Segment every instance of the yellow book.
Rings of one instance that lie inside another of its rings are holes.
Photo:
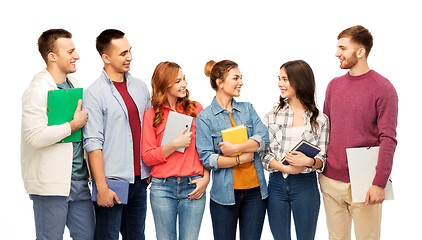
[[[239,125],[234,127],[226,129],[221,131],[223,140],[225,142],[229,142],[233,144],[238,144],[247,141],[248,139],[246,127],[243,125]],[[239,155],[242,153],[237,153],[230,155],[233,156]]]

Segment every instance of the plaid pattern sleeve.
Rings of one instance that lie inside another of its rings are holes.
[[[275,156],[272,152],[270,147],[269,144],[265,147],[265,149],[259,152],[260,154],[264,169],[266,169],[267,171],[271,171],[270,170],[269,164],[271,160],[275,158]],[[272,140],[272,135],[269,130],[269,114],[271,114],[271,111],[264,116],[263,123],[267,129],[269,133],[270,143],[274,140]]]
[[[328,117],[325,114],[321,113],[320,114],[317,119],[319,127],[318,131],[319,135],[319,140],[318,138],[317,146],[321,148],[321,150],[319,154],[317,154],[316,158],[318,158],[322,161],[323,165],[321,169],[317,169],[316,171],[320,173],[322,173],[326,165],[326,157],[327,157],[326,153],[329,143],[330,129],[330,125]]]
[[[284,111],[285,108],[277,112],[277,107],[274,107],[273,110],[267,113],[264,118],[264,124],[268,130],[270,142],[262,153],[261,157],[262,159],[264,168],[271,173],[277,171],[269,167],[269,163],[274,159],[281,161],[283,157],[285,152],[288,151],[289,138],[286,133],[289,125],[292,126],[293,117],[293,113],[288,111]]]

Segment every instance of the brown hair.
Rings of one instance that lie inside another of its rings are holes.
[[[167,90],[174,85],[177,79],[180,66],[173,62],[167,62],[162,62],[157,65],[152,76],[151,82],[152,90],[151,104],[152,104],[155,113],[153,126],[156,127],[163,121],[163,114],[162,107],[167,98]],[[186,114],[190,116],[195,117],[196,115],[195,110],[196,106],[196,102],[189,100],[189,92],[186,88],[186,96],[183,98],[179,98],[176,103],[176,111]]]
[[[318,127],[318,123],[316,120],[318,116],[319,112],[315,102],[315,82],[314,75],[312,69],[305,61],[301,60],[296,60],[294,61],[289,61],[283,64],[280,69],[284,68],[288,78],[290,84],[296,92],[296,96],[305,108],[305,109],[310,111],[312,114],[310,120],[312,130],[316,133]],[[280,97],[279,107],[278,105],[277,111],[284,107],[285,103],[284,98]]]
[[[222,79],[220,80],[224,81],[228,74],[230,70],[234,68],[238,68],[238,64],[233,61],[229,60],[225,60],[218,62],[216,62],[212,60],[211,60],[206,63],[204,70],[205,75],[210,78],[211,87],[217,92],[218,88],[217,83],[216,84],[217,79]]]
[[[56,53],[57,50],[55,44],[56,40],[60,38],[72,38],[72,34],[66,30],[62,29],[49,29],[41,34],[41,35],[38,39],[38,48],[40,53],[42,57],[47,64],[48,60],[48,55],[51,51],[52,52]]]
[[[358,25],[346,29],[341,32],[338,36],[337,39],[346,38],[344,37],[350,38],[351,41],[358,44],[363,46],[365,48],[366,56],[367,58],[369,54],[373,45],[373,38],[369,30],[364,27],[360,25]]]
[[[112,39],[119,39],[124,37],[125,35],[125,33],[119,30],[113,29],[107,29],[100,33],[100,34],[96,39],[96,48],[100,55],[102,55],[109,47]]]

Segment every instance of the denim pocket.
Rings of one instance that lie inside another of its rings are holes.
[[[252,136],[253,136],[253,125],[251,120],[250,120],[246,122],[245,125],[247,130],[247,134],[248,138]]]
[[[219,143],[223,141],[222,138],[221,130],[217,130],[219,131],[212,131],[211,134],[213,142],[214,148],[214,152],[217,153],[221,153],[220,146],[219,148],[218,143]]]

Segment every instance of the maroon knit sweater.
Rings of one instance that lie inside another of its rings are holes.
[[[380,146],[378,161],[376,168],[376,174],[372,184],[385,187],[392,168],[393,158],[397,142],[396,137],[396,133],[398,110],[398,97],[394,87],[388,80],[376,72],[372,70],[360,76],[352,76],[348,73],[340,77],[335,78],[328,84],[324,106],[324,113],[329,117],[331,126],[330,137],[330,143],[327,152],[327,164],[323,173],[327,177],[344,182],[350,182],[346,153],[346,148]]]

